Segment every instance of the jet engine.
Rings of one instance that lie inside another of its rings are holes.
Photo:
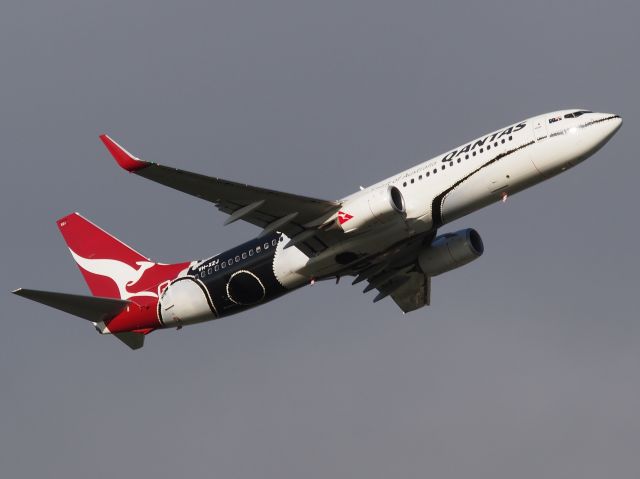
[[[379,188],[367,194],[359,196],[344,203],[342,209],[338,212],[337,223],[340,228],[346,233],[367,228],[378,225],[385,224],[395,219],[404,219],[405,215],[405,202],[402,194],[397,187],[389,185],[387,188]]]
[[[484,250],[482,239],[477,231],[469,228],[452,233],[442,235],[435,238],[431,245],[421,251],[418,257],[418,263],[423,272],[428,276],[436,276],[465,265],[478,258],[483,254]]]

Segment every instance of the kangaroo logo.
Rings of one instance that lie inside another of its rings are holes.
[[[79,256],[74,251],[70,249],[71,254],[79,266],[83,269],[94,274],[108,277],[113,280],[117,287],[121,299],[128,299],[135,296],[141,296],[158,297],[158,295],[149,291],[143,291],[130,293],[127,288],[135,285],[140,279],[146,270],[157,264],[149,261],[135,261],[139,268],[135,268],[123,262],[112,259],[90,259]]]
[[[341,225],[353,218],[353,216],[343,211],[339,211],[337,215],[339,224]]]

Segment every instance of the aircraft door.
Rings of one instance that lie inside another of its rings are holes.
[[[548,137],[547,126],[547,118],[544,116],[540,116],[533,119],[533,124],[534,138],[536,142],[544,139]]]

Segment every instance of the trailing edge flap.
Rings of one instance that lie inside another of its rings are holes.
[[[402,311],[406,313],[430,304],[431,278],[421,273],[416,272],[408,273],[409,279],[395,291],[391,295],[392,298]]]
[[[109,298],[70,294],[37,290],[25,289],[20,288],[12,292],[23,297],[71,314],[93,322],[98,322],[110,319],[118,314],[129,305],[133,304],[131,301]]]
[[[120,333],[115,333],[114,336],[115,336],[133,350],[139,349],[143,347],[145,335],[143,333],[129,332],[124,332]]]

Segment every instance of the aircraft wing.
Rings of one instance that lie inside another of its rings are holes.
[[[390,296],[403,312],[409,312],[430,304],[430,294],[431,278],[418,271],[412,265],[406,268],[394,269],[386,268],[376,273],[367,279],[368,285],[363,292],[366,293],[376,288],[379,292],[373,301],[374,303]]]
[[[431,278],[423,273],[417,265],[417,256],[423,244],[431,241],[435,233],[427,237],[423,235],[398,244],[387,253],[376,258],[369,258],[368,264],[356,264],[351,270],[347,269],[344,274],[358,274],[351,284],[356,284],[366,280],[368,284],[362,292],[366,293],[375,289],[379,292],[372,301],[377,302],[390,296],[403,312],[409,312],[430,304]]]
[[[230,215],[225,225],[241,219],[264,229],[261,235],[277,230],[292,238],[294,244],[308,255],[312,255],[325,249],[339,239],[342,234],[338,231],[324,231],[317,228],[337,212],[340,206],[338,202],[319,199],[271,190],[190,172],[141,160],[133,156],[108,136],[101,135],[101,139],[118,164],[127,171],[194,196],[214,203],[219,210]]]

